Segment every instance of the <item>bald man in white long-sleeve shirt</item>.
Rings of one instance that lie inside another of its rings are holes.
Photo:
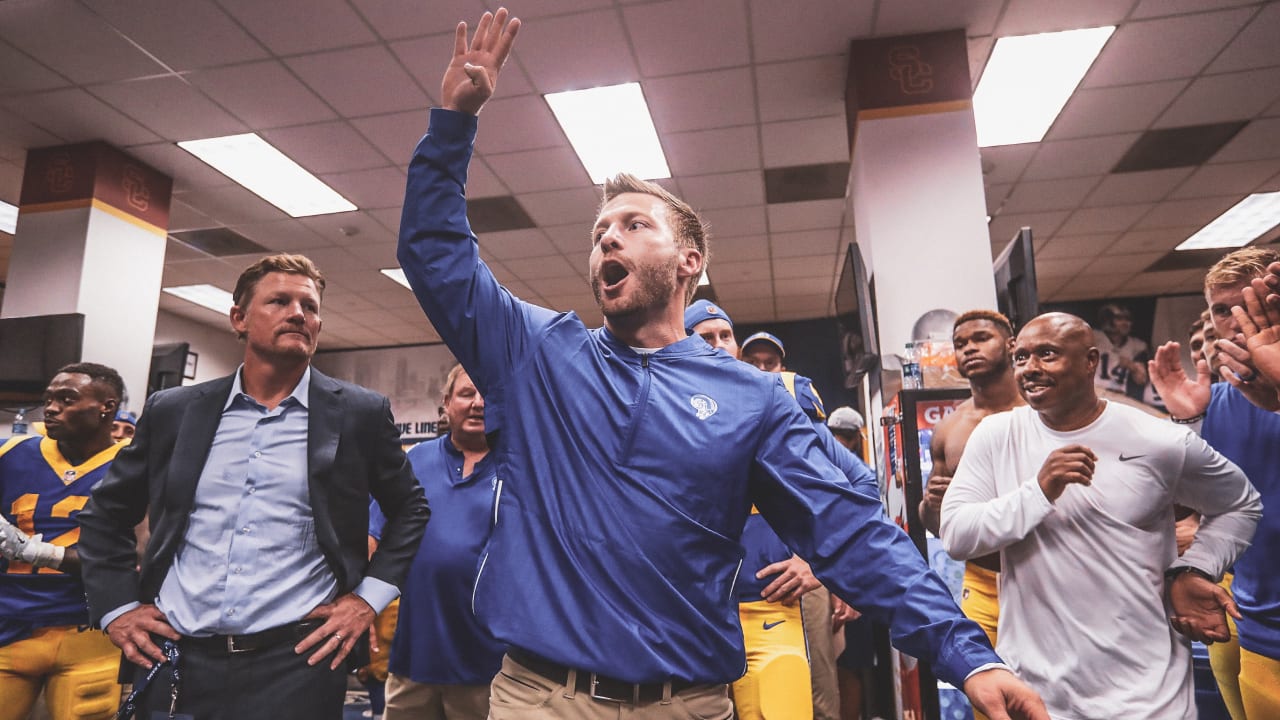
[[[1230,599],[1213,583],[1248,545],[1261,510],[1258,495],[1241,471],[1185,428],[1098,398],[1091,381],[1099,358],[1089,326],[1074,316],[1055,313],[1032,320],[1018,336],[1014,352],[1015,377],[1029,406],[988,417],[975,429],[943,503],[941,533],[946,550],[959,560],[1000,551],[1003,565],[998,653],[1044,697],[1052,718],[1066,720],[1108,717],[1160,720],[1196,717],[1187,638],[1174,634],[1171,625],[1189,637],[1209,641],[1227,639],[1224,612],[1236,613]],[[1176,554],[1173,503],[1196,508],[1206,519],[1194,543],[1180,559]]]

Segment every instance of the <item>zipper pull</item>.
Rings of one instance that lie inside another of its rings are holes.
[[[650,353],[645,353],[641,355],[642,359],[642,367],[647,370],[649,366],[649,361]]]

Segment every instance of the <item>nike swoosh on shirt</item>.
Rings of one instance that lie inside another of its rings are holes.
[[[768,621],[763,622],[763,629],[766,630],[772,629],[772,628],[785,622],[785,620],[781,620],[773,623],[766,622]]]
[[[1125,456],[1122,452],[1119,457],[1120,462],[1125,462],[1141,458],[1146,457],[1146,455],[1137,455]]]

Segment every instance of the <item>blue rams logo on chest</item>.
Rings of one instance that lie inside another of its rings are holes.
[[[699,420],[705,420],[715,414],[718,409],[718,406],[715,400],[704,394],[696,394],[690,397],[690,404],[694,409]]]

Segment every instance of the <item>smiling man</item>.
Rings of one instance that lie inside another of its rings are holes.
[[[879,501],[857,493],[822,452],[816,432],[776,375],[760,373],[686,333],[682,316],[708,259],[706,232],[693,209],[657,185],[624,175],[608,180],[590,237],[589,278],[606,326],[589,330],[574,313],[560,313],[518,300],[499,284],[483,261],[467,219],[465,184],[480,112],[515,41],[520,23],[503,10],[483,16],[471,41],[461,23],[429,129],[411,159],[398,256],[421,306],[486,398],[486,425],[501,482],[490,539],[475,584],[474,607],[481,622],[510,648],[490,691],[492,720],[555,718],[729,718],[732,712],[725,685],[742,674],[745,658],[733,587],[743,552],[738,541],[753,502],[789,547],[808,559],[821,582],[889,626],[898,646],[933,663],[938,675],[963,686],[982,708],[1018,708],[1020,717],[1044,718],[1038,698],[1002,666],[979,629],[949,604],[937,612],[903,602],[909,593],[946,593],[900,530],[883,519]]]
[[[1018,334],[1013,352],[1014,376],[1028,406],[985,418],[973,432],[942,504],[941,537],[950,555],[962,560],[998,552],[1001,558],[999,652],[1044,698],[1053,718],[1195,719],[1188,639],[1175,635],[1169,624],[1197,640],[1227,640],[1224,610],[1236,612],[1225,592],[1214,583],[1248,545],[1261,511],[1259,497],[1242,472],[1189,430],[1098,397],[1093,380],[1099,359],[1090,327],[1078,317],[1053,312],[1034,319]],[[1176,553],[1173,503],[1195,508],[1205,517],[1198,536],[1181,558]],[[1161,597],[1166,594],[1173,614],[1171,619]]]
[[[116,370],[92,362],[64,366],[50,382],[44,394],[44,419],[47,436],[16,436],[0,446],[0,699],[0,718],[26,718],[42,689],[53,720],[86,720],[111,717],[118,699],[119,652],[103,635],[88,630],[89,614],[80,577],[77,518],[93,486],[103,478],[120,447],[112,438],[112,426],[123,391],[123,382]]]
[[[402,450],[386,397],[333,379],[310,367],[321,328],[320,306],[325,280],[304,255],[274,255],[261,260],[242,272],[233,294],[230,324],[245,346],[243,364],[234,375],[197,385],[162,391],[149,397],[132,443],[125,447],[81,514],[83,571],[92,619],[140,670],[166,659],[158,643],[164,638],[177,641],[182,678],[175,711],[206,720],[266,717],[303,720],[340,718],[346,685],[343,661],[380,611],[397,595],[429,516],[427,504]],[[161,672],[142,698],[142,715],[171,712],[170,672]],[[382,543],[370,559],[366,537],[370,494],[388,511]],[[133,528],[146,514],[151,532],[139,574],[136,568]]]

